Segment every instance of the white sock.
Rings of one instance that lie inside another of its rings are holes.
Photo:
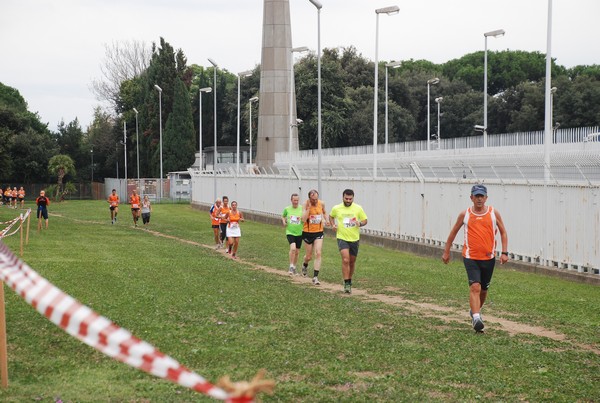
[[[473,316],[473,320],[477,320],[480,319],[480,313],[474,313]]]

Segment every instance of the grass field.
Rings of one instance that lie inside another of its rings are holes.
[[[430,259],[361,244],[352,296],[342,294],[340,260],[334,239],[326,237],[321,275],[322,287],[314,287],[308,280],[287,276],[287,245],[282,228],[251,222],[243,223],[238,262],[214,250],[208,214],[180,204],[155,205],[151,225],[152,232],[133,228],[127,205],[122,208],[117,225],[111,225],[107,204],[101,201],[70,201],[50,206],[50,230],[37,233],[32,220],[30,239],[22,259],[56,286],[211,381],[227,374],[234,380],[249,380],[262,367],[277,384],[274,396],[262,396],[263,401],[358,401],[560,401],[600,401],[600,287],[498,268],[490,291],[491,303],[483,309],[487,333],[477,336],[470,326],[468,314],[468,288],[462,262],[456,260],[446,266],[438,259]],[[6,290],[10,388],[0,392],[1,401],[126,402],[181,402],[210,400],[202,395],[121,364],[75,340],[40,315],[11,290]],[[0,222],[16,216],[16,211],[1,207]],[[19,236],[5,238],[5,242],[18,254]],[[519,230],[518,223],[506,223],[508,232]]]

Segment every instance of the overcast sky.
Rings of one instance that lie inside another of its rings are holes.
[[[260,65],[261,51],[263,0],[3,0],[0,9],[0,82],[18,89],[28,103],[30,110],[39,114],[53,131],[61,119],[68,123],[78,117],[84,131],[91,121],[94,107],[99,104],[90,89],[92,80],[100,78],[100,65],[104,59],[105,45],[117,41],[135,40],[158,43],[161,36],[175,48],[184,50],[189,64],[209,65],[207,58],[211,58],[233,74]],[[546,52],[548,0],[319,0],[323,5],[321,12],[321,48],[354,46],[366,59],[375,60],[376,9],[393,5],[400,6],[400,13],[393,16],[381,15],[379,19],[379,61],[425,59],[439,64],[485,48],[483,32],[499,29],[507,30],[504,37],[488,39],[488,50],[517,50]],[[567,67],[583,64],[600,64],[600,35],[598,29],[600,13],[600,0],[553,0],[552,55],[558,63]],[[317,10],[308,0],[290,0],[293,47],[305,46],[317,51]]]

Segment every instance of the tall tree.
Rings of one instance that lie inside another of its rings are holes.
[[[112,107],[117,107],[120,94],[120,87],[123,82],[139,76],[146,70],[149,64],[151,53],[150,47],[145,43],[140,41],[132,40],[133,41],[115,42],[109,44],[105,44],[105,56],[100,67],[102,76],[101,78],[93,80],[92,85],[92,89],[98,99],[102,101],[106,101],[110,103]]]
[[[192,112],[188,90],[180,78],[176,78],[175,82],[173,98],[173,109],[167,121],[163,137],[164,157],[163,156],[164,165],[163,167],[164,173],[184,170],[191,166],[194,161],[195,145],[195,139]]]
[[[48,171],[53,175],[57,176],[57,188],[56,197],[62,192],[63,188],[63,181],[65,176],[70,174],[72,175],[76,174],[74,162],[68,155],[61,154],[57,154],[51,158],[48,164]]]

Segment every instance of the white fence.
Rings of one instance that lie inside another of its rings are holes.
[[[504,183],[497,181],[487,182],[489,198],[488,203],[498,209],[504,219],[509,237],[509,249],[513,259],[581,272],[599,274],[600,264],[600,189],[596,186],[545,185],[522,183]],[[346,187],[355,190],[355,201],[364,208],[369,218],[368,226],[363,228],[369,233],[440,246],[444,244],[450,230],[459,212],[471,205],[469,197],[471,186],[477,181],[467,180],[451,180],[430,182],[413,179],[382,179],[374,180],[365,178],[343,179],[323,178],[321,195],[328,209],[341,202],[342,192]],[[317,186],[316,178],[300,179],[273,175],[247,176],[219,175],[217,181],[217,196],[228,195],[230,199],[238,201],[241,210],[276,216],[288,205],[291,193],[298,192],[304,200],[309,190]],[[192,203],[210,205],[214,199],[214,180],[212,176],[192,175]],[[455,241],[458,248],[462,243],[462,232]]]

